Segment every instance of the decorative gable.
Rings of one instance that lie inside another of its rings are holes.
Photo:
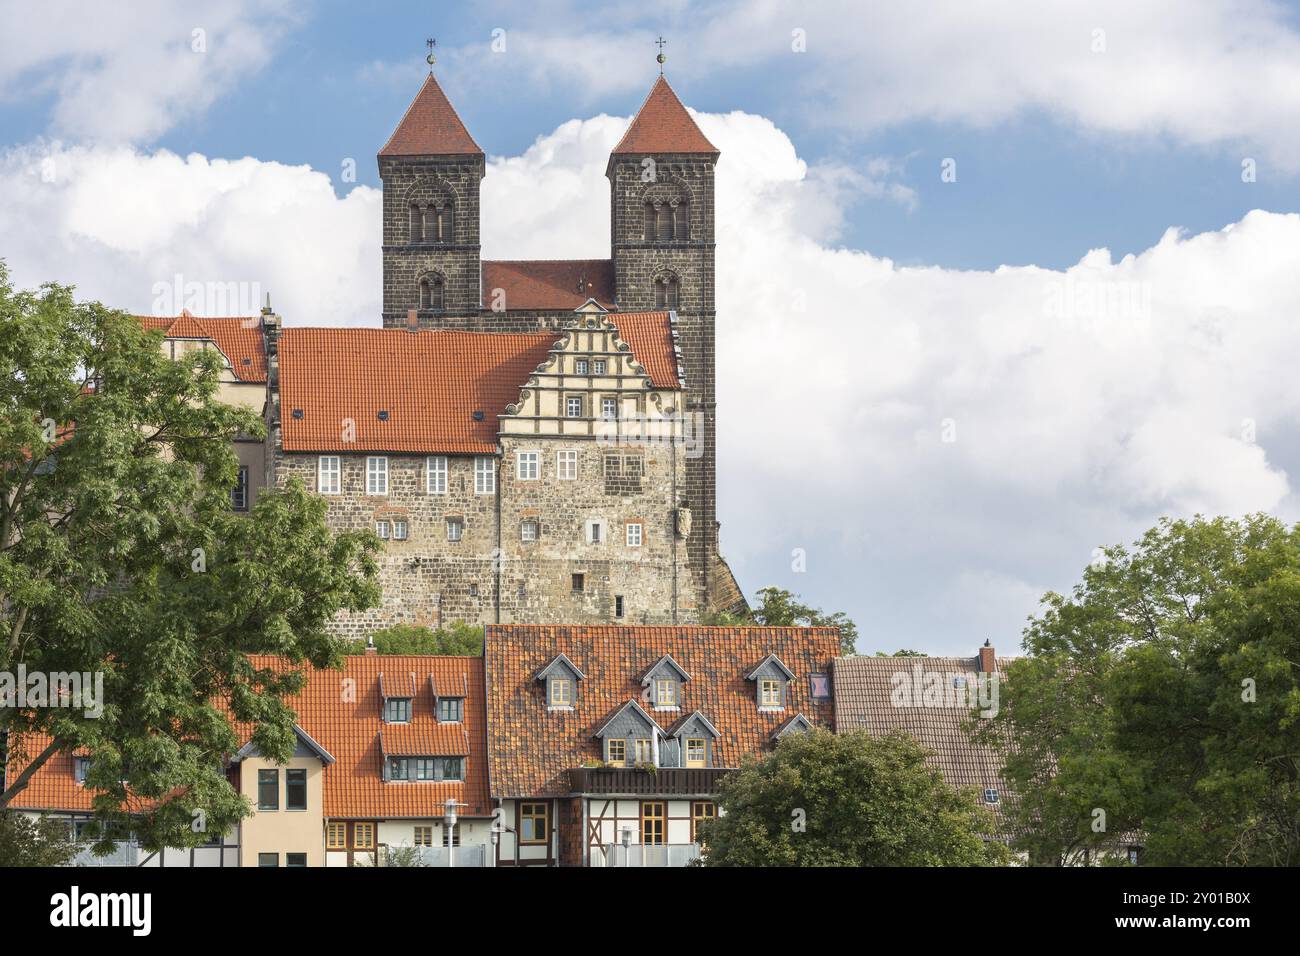
[[[669,654],[665,654],[643,674],[641,684],[646,690],[646,698],[656,710],[680,710],[682,698],[682,684],[691,680],[690,674]]]
[[[769,653],[757,666],[746,675],[746,680],[754,681],[755,685],[756,702],[760,711],[768,712],[784,710],[789,697],[789,683],[797,676],[774,654]]]
[[[662,758],[664,766],[685,767],[715,767],[715,742],[720,736],[718,729],[701,711],[697,710],[678,721],[669,732],[669,740],[665,742]]]
[[[661,767],[660,747],[664,732],[657,722],[634,700],[629,700],[618,708],[593,735],[601,742],[602,753],[606,762],[626,766],[633,766],[647,763]]]

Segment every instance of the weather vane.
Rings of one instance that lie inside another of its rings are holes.
[[[429,51],[426,60],[430,69],[430,73],[432,73],[432,69],[436,61],[435,53],[433,52],[436,45],[436,38],[429,38],[425,41]]]
[[[663,48],[668,42],[661,36],[655,41],[660,51],[656,57],[660,70],[660,74],[662,77],[664,71],[663,66],[666,61],[666,57],[663,52]]]

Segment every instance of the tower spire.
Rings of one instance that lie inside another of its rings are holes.
[[[662,77],[664,73],[664,65],[666,61],[666,56],[663,51],[664,46],[668,43],[661,35],[655,42],[659,48],[659,52],[656,58],[656,60],[659,65],[659,73]]]

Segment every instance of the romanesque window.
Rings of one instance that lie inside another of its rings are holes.
[[[657,278],[654,283],[655,308],[674,309],[678,308],[679,294],[679,283],[676,275],[666,274]]]
[[[445,282],[441,276],[423,277],[419,283],[419,308],[423,310],[443,311],[445,307]]]
[[[409,207],[409,220],[410,240],[417,243],[423,239],[423,216],[421,208],[416,204],[412,203]]]
[[[411,242],[451,242],[454,234],[453,206],[443,199],[429,204],[411,203],[409,207],[409,229]]]
[[[683,199],[658,197],[647,201],[645,205],[645,223],[644,238],[648,241],[661,241],[684,240],[689,238],[688,205]]]

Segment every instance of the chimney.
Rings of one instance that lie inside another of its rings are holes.
[[[991,645],[990,641],[986,639],[983,646],[978,649],[979,673],[991,674],[996,672],[996,663],[995,650]]]
[[[377,649],[373,640],[373,636],[367,638],[367,644],[365,650],[365,656],[377,656]]]
[[[419,330],[419,324],[417,310],[415,309],[408,309],[407,314],[407,330],[411,332],[415,332]]]

